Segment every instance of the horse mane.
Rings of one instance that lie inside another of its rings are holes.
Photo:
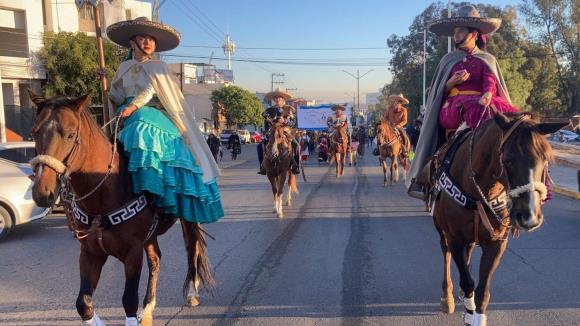
[[[523,115],[529,115],[531,119],[524,120],[519,127],[514,130],[510,137],[512,149],[517,151],[521,154],[531,151],[534,156],[550,162],[554,160],[553,150],[546,138],[535,125],[540,122],[540,118],[536,115],[525,112],[513,112],[509,113],[502,113],[509,121],[509,128]],[[489,119],[493,121],[495,119]]]
[[[528,146],[534,156],[550,162],[554,160],[553,150],[546,138],[545,135],[541,134],[535,125],[540,121],[538,116],[532,115],[532,119],[525,121],[512,133],[513,143],[515,145],[515,149],[521,153],[524,153]],[[519,115],[515,116],[519,118]]]
[[[88,107],[81,109],[79,114],[81,118],[81,121],[85,121],[89,125],[90,129],[89,130],[92,137],[97,136],[103,137],[104,140],[108,141],[108,137],[97,123],[93,116],[90,113]],[[48,99],[44,106],[48,106],[51,105],[55,109],[65,109],[75,110],[72,98],[64,96],[55,96],[55,97]]]

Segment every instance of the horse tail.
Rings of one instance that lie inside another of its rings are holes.
[[[190,282],[193,281],[195,285],[200,281],[204,288],[209,290],[215,288],[215,281],[210,263],[208,258],[207,245],[204,234],[206,232],[199,223],[182,220],[181,222],[182,226],[184,241],[188,258],[188,271],[183,286],[183,292],[184,298],[187,298]]]
[[[289,189],[289,191],[297,194],[299,193],[297,183],[297,178],[295,174],[289,173],[288,183]]]

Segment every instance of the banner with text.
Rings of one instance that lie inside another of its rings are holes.
[[[331,110],[332,104],[322,104],[324,105],[312,106],[299,106],[297,113],[298,128],[305,130],[327,130],[327,118],[335,113]],[[348,118],[349,124],[351,119],[351,107],[345,104],[343,105],[346,109],[345,113]]]

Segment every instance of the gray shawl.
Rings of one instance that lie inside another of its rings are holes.
[[[424,166],[434,153],[437,148],[440,127],[438,121],[439,113],[442,106],[445,93],[446,82],[449,78],[453,66],[465,58],[468,54],[460,49],[444,55],[437,67],[431,83],[426,105],[425,114],[413,161],[406,182],[406,186],[409,187],[412,180],[418,176]],[[494,56],[486,52],[476,48],[472,54],[485,62],[496,77],[498,93],[504,99],[511,103],[508,91],[499,66]]]

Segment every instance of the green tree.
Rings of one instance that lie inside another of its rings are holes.
[[[521,9],[525,16],[527,21],[533,28],[532,38],[549,48],[550,54],[554,59],[547,56],[547,60],[555,60],[557,74],[557,82],[560,88],[558,92],[568,114],[577,114],[580,103],[580,8],[580,1],[576,0],[524,0]]]
[[[98,57],[95,37],[89,36],[83,33],[58,32],[60,33],[46,33],[43,37],[44,46],[39,52],[39,57],[44,63],[48,76],[48,80],[43,90],[45,96],[57,95],[78,96],[92,92],[92,103],[102,103],[100,82],[96,75],[96,71],[98,67]],[[126,54],[125,50],[110,42],[104,40],[104,51],[107,75],[111,78]]]
[[[263,107],[258,97],[254,94],[237,86],[232,85],[228,85],[212,92],[210,100],[214,103],[221,103],[225,106],[227,123],[230,126],[235,125],[239,126],[246,125],[252,125],[256,127],[263,123]]]

